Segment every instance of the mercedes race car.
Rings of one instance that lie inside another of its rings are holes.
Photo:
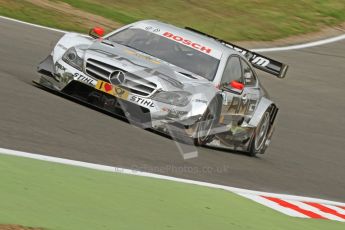
[[[40,86],[112,113],[126,117],[128,121],[136,125],[166,133],[178,141],[243,151],[252,156],[264,153],[270,142],[273,133],[278,107],[270,98],[260,83],[254,67],[281,78],[285,77],[288,66],[279,62],[191,28],[180,28],[154,20],[144,20],[122,27],[104,36],[103,28],[93,28],[88,35],[67,32],[58,42],[49,56],[38,65],[39,80],[33,81]]]

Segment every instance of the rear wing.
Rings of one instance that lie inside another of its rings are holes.
[[[269,73],[278,77],[279,78],[284,78],[286,74],[288,69],[288,65],[282,63],[257,53],[251,51],[228,42],[207,34],[194,29],[189,27],[185,27],[185,29],[198,33],[216,40],[226,46],[239,52],[248,59],[248,60],[252,65],[252,66],[265,72]]]

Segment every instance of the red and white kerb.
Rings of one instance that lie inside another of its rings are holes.
[[[336,205],[322,202],[312,202],[305,199],[297,200],[299,199],[291,199],[271,196],[258,195],[254,194],[236,193],[242,196],[252,200],[275,210],[290,216],[304,218],[320,219],[340,221],[345,223],[345,206],[340,205]]]

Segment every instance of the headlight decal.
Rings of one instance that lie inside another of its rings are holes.
[[[165,91],[161,91],[154,96],[153,99],[160,102],[177,106],[182,107],[186,106],[190,103],[191,97],[192,96],[189,92],[183,91],[169,91],[171,92]]]
[[[79,57],[77,52],[75,48],[73,47],[69,49],[68,49],[65,53],[62,58],[63,61],[75,68],[81,71],[82,71],[83,67],[83,59],[80,57]]]

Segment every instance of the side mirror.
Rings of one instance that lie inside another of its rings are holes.
[[[227,84],[223,85],[222,90],[223,90],[233,93],[237,94],[241,94],[242,93],[244,88],[244,84],[240,82],[234,80],[229,83],[225,83]]]
[[[89,31],[89,35],[94,38],[99,38],[103,37],[104,33],[104,29],[100,27],[95,27]]]
[[[231,81],[229,85],[233,88],[239,90],[241,90],[242,91],[244,87],[244,84],[234,80],[232,81]]]

